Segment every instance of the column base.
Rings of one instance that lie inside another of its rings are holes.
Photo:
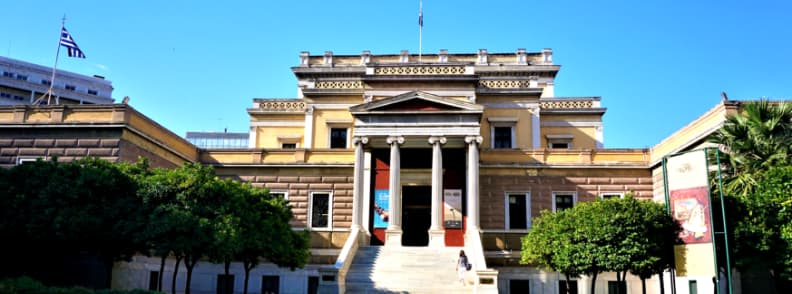
[[[437,230],[430,230],[428,231],[429,237],[429,242],[428,246],[431,247],[445,247],[445,230],[441,229]]]
[[[402,245],[402,237],[403,231],[400,229],[387,229],[385,233],[386,234],[385,239],[385,246],[392,247],[401,247]]]

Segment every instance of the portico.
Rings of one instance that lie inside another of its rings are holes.
[[[350,109],[355,119],[354,131],[355,165],[355,187],[353,205],[353,227],[367,228],[367,224],[371,224],[372,235],[382,237],[382,242],[387,246],[400,246],[415,243],[404,239],[407,227],[413,227],[423,219],[417,215],[428,209],[428,230],[417,233],[429,235],[427,245],[431,247],[442,247],[455,242],[453,236],[446,237],[447,229],[452,228],[461,234],[463,229],[478,230],[478,147],[481,141],[479,120],[482,112],[481,106],[456,99],[441,97],[417,91],[354,106]],[[375,158],[375,169],[373,194],[366,195],[364,181],[365,177],[363,164],[366,152],[382,154]],[[405,194],[403,186],[430,186],[429,205],[421,205],[420,195],[409,195],[421,190],[411,189]],[[420,176],[402,179],[402,166],[409,166],[410,174],[430,169],[429,178]],[[454,212],[464,212],[458,221],[444,219],[444,206]],[[366,197],[373,197],[372,206],[374,213],[363,214]],[[456,157],[444,165],[444,151],[453,151]],[[425,150],[431,153],[431,164],[427,166],[427,154]],[[362,215],[368,215],[381,219],[363,219]],[[405,150],[412,156],[403,159],[402,154]],[[461,196],[464,189],[467,197],[463,200]],[[444,182],[444,178],[451,182],[447,186]],[[449,194],[448,199],[444,199],[444,192]],[[409,203],[411,207],[404,208],[404,203]],[[468,209],[462,210],[464,204]],[[468,221],[463,225],[465,217]]]

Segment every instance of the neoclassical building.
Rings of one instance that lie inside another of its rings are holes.
[[[717,128],[737,104],[725,102],[651,149],[605,149],[602,117],[606,111],[599,97],[555,97],[554,80],[561,67],[553,62],[552,50],[491,53],[483,49],[471,54],[414,54],[376,55],[364,50],[360,55],[300,54],[298,66],[291,68],[298,80],[297,98],[256,98],[247,112],[250,117],[249,148],[199,149],[126,105],[73,105],[0,107],[0,162],[8,165],[39,157],[59,155],[66,159],[105,153],[109,160],[130,160],[133,155],[155,156],[155,166],[173,166],[190,161],[214,166],[219,175],[244,180],[287,198],[292,205],[294,229],[311,231],[311,259],[309,265],[295,272],[266,263],[253,270],[249,290],[255,293],[364,292],[368,290],[442,292],[559,293],[569,286],[587,294],[589,280],[584,277],[566,284],[562,275],[519,264],[521,239],[531,228],[531,219],[545,210],[560,211],[581,202],[633,193],[637,198],[662,200],[662,174],[658,175],[659,158],[700,143],[703,137]],[[119,288],[148,288],[151,276],[173,272],[172,264],[159,274],[159,260],[140,256],[130,263],[119,263],[114,271],[113,286]],[[192,289],[194,293],[215,293],[222,266],[205,263],[195,268]],[[466,276],[473,285],[459,286],[453,269],[459,250],[464,250],[475,268]],[[699,278],[699,293],[711,293],[710,277],[677,277],[677,285]],[[608,291],[616,276],[605,274],[598,278],[597,293]],[[236,290],[241,292],[243,273],[240,264],[232,266]],[[628,276],[629,293],[640,291],[640,280]],[[659,292],[659,282],[650,279],[650,292]]]

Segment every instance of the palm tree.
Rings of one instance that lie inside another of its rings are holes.
[[[725,168],[723,172],[724,190],[727,194],[738,196],[744,196],[752,193],[756,185],[756,179],[761,173],[773,166],[791,164],[792,160],[789,156],[792,152],[792,103],[786,102],[773,102],[764,99],[745,103],[740,114],[728,117],[723,127],[709,137],[708,141],[720,145],[725,154],[724,158]]]

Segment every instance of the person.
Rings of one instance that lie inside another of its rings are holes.
[[[465,275],[467,270],[468,264],[468,259],[466,255],[465,254],[464,250],[460,250],[456,268],[457,269],[459,281],[464,285],[466,284],[465,281]]]

